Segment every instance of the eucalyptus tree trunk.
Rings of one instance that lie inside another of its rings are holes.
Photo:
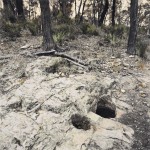
[[[25,17],[23,7],[23,0],[16,0],[16,7],[17,11],[18,19],[25,20]]]
[[[67,1],[65,0],[60,0],[57,2],[59,2],[61,13],[62,11],[63,16],[66,16],[66,8],[67,10],[66,5]]]
[[[150,15],[149,13],[148,20],[148,27],[147,34],[149,38],[150,36]]]
[[[45,51],[48,51],[52,49],[55,49],[56,47],[55,43],[52,36],[51,23],[51,17],[50,13],[49,0],[39,0],[40,4],[41,12],[42,28],[43,34],[43,47]]]
[[[77,1],[75,0],[75,17],[77,13]]]
[[[128,54],[132,54],[132,55],[136,53],[136,46],[135,48],[136,44],[137,30],[138,16],[137,18],[138,12],[138,0],[131,0],[130,9],[130,28],[128,40],[127,52]]]
[[[96,24],[96,0],[93,0],[93,6],[92,4],[93,12],[93,23]]]
[[[102,12],[100,17],[98,21],[98,24],[100,27],[103,23],[105,18],[108,11],[109,5],[109,0],[105,0],[105,4]]]
[[[15,6],[13,4],[11,0],[3,0],[4,12],[4,16],[5,20],[8,20],[12,22],[13,24],[16,20],[15,11]]]
[[[80,0],[80,2],[78,10],[78,15],[80,15],[80,11],[82,4],[83,0]]]
[[[80,24],[83,20],[84,11],[87,0],[84,0],[82,10],[80,17],[80,22],[79,20]]]
[[[115,18],[116,6],[116,0],[113,0],[112,11],[112,26],[115,26]]]

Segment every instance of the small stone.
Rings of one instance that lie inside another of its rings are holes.
[[[140,116],[144,115],[142,114],[144,113],[140,113]]]
[[[134,58],[135,56],[134,55],[130,55],[129,58]]]
[[[140,85],[142,88],[146,88],[147,87],[146,83],[140,83]]]
[[[147,94],[143,91],[138,92],[140,93],[140,96],[144,98],[147,97]]]
[[[25,45],[20,48],[22,49],[26,49],[30,47],[30,45],[28,44]]]
[[[128,67],[130,65],[124,62],[123,65],[124,67]]]
[[[115,59],[114,55],[113,57],[112,55],[111,59]]]
[[[121,89],[121,92],[123,93],[127,92],[123,89]]]

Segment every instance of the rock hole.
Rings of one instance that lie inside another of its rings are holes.
[[[78,129],[89,130],[91,126],[89,119],[87,117],[79,115],[80,114],[75,114],[71,116],[71,119],[73,126],[77,128]]]
[[[104,118],[115,118],[116,116],[116,106],[113,104],[107,101],[99,101],[97,105],[96,112],[96,114]]]
[[[97,106],[96,114],[100,115],[101,117],[108,118],[115,118],[116,116],[115,111],[105,106],[99,106],[98,108]]]

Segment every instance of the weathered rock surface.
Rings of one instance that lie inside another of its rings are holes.
[[[97,43],[104,40],[94,36],[90,37],[79,35],[76,40],[64,42],[65,46],[70,48],[65,53],[70,56],[82,60],[89,65],[89,71],[85,70],[66,61],[59,58],[47,57],[37,58],[31,54],[38,52],[40,48],[40,43],[42,43],[42,36],[36,37],[28,36],[24,31],[23,36],[13,41],[8,41],[8,39],[0,39],[0,128],[0,150],[7,149],[40,149],[48,150],[67,149],[85,149],[94,150],[105,149],[120,150],[124,149],[131,150],[149,150],[150,148],[150,118],[150,67],[149,62],[136,56],[129,57],[125,52],[126,42],[122,41],[122,46],[116,45],[112,50],[112,45],[105,44],[100,46]],[[26,49],[20,49],[20,47],[27,44],[32,45]]]
[[[115,118],[115,116],[119,116],[120,111],[116,105],[116,100],[112,98],[112,87],[116,85],[116,81],[110,77],[100,77],[98,74],[86,73],[81,69],[77,69],[75,73],[72,74],[73,69],[68,73],[68,67],[61,58],[42,57],[37,59],[33,62],[27,65],[24,73],[24,77],[15,80],[14,84],[19,85],[16,89],[8,93],[2,95],[0,99],[0,149],[17,150],[28,150],[32,149],[37,150],[106,150],[114,149],[112,150],[131,149],[133,142],[133,136],[134,132],[131,128],[120,123]],[[112,113],[114,113],[114,117],[109,117],[107,118],[99,116],[100,110],[96,110],[101,108],[106,109],[105,106]],[[58,68],[57,63],[65,64]],[[128,84],[129,88],[134,88],[134,85]],[[75,116],[74,121],[71,119],[74,114]],[[127,82],[122,79],[123,84]],[[120,103],[120,107],[125,105]],[[52,68],[47,71],[47,68]]]

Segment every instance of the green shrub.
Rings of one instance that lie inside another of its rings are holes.
[[[17,23],[12,23],[3,21],[2,28],[5,33],[5,35],[11,38],[14,38],[22,36],[21,35],[21,25]]]
[[[59,23],[63,23],[64,25],[64,23],[71,24],[72,22],[72,20],[68,17],[70,16],[67,16],[63,15],[61,11],[60,11],[56,17],[57,19],[58,24]]]
[[[140,57],[145,58],[146,58],[146,53],[148,46],[148,42],[140,38],[138,38],[136,43],[136,47],[137,53]]]
[[[63,37],[63,40],[68,39],[75,39],[75,36],[79,33],[81,33],[80,28],[79,29],[76,25],[72,24],[71,25],[65,24],[61,24],[59,25],[55,25],[51,26],[54,28],[52,28],[53,34],[56,39],[60,37]]]
[[[86,23],[82,23],[80,26],[81,30],[83,34],[96,35],[96,36],[99,35],[98,31],[95,25],[90,24],[85,22]]]
[[[60,33],[53,34],[53,38],[56,43],[62,44],[65,38],[65,33],[63,32],[58,32]]]
[[[147,32],[147,28],[143,26],[141,27],[139,27],[138,30],[138,34],[146,34]]]
[[[95,25],[91,25],[89,26],[88,26],[87,30],[87,34],[98,36],[99,34]]]
[[[35,36],[41,33],[41,23],[40,18],[37,18],[31,21],[28,21],[26,24],[27,29],[29,29],[29,30],[33,36]]]
[[[54,26],[52,30],[53,30],[53,33],[57,33],[61,32],[66,33],[70,32],[70,29],[68,24],[62,24],[58,25],[52,25]]]
[[[111,25],[110,30],[111,34],[119,38],[123,38],[127,36],[125,35],[128,35],[128,28],[125,26],[121,24],[119,25],[115,25],[113,28]]]
[[[106,25],[101,26],[101,29],[107,34],[111,34],[111,35],[116,37],[117,38],[123,38],[127,37],[129,30],[130,29],[126,26],[121,24],[113,26],[104,26]]]

